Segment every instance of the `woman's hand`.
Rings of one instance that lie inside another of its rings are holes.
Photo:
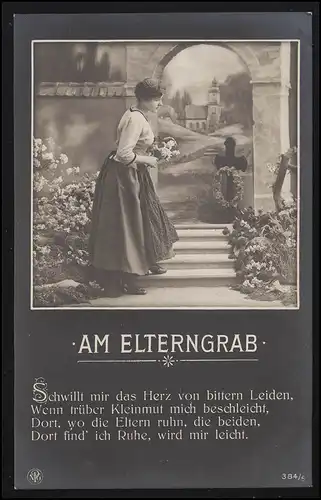
[[[139,164],[147,165],[148,166],[152,168],[156,168],[158,164],[158,160],[157,158],[153,156],[149,156],[145,155],[144,156],[138,155],[135,161]]]
[[[149,158],[148,156],[148,161],[146,161],[147,165],[151,167],[152,168],[156,168],[158,163],[158,161],[156,157],[152,156],[150,156]]]

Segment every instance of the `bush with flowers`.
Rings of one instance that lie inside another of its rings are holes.
[[[256,215],[252,207],[240,211],[234,222],[232,231],[224,230],[225,234],[229,235],[229,242],[231,246],[231,258],[235,259],[235,267],[237,279],[237,284],[234,288],[248,294],[254,299],[271,300],[280,299],[289,304],[295,304],[296,298],[297,248],[297,211],[296,202],[284,204],[282,211],[264,213],[260,211]]]
[[[55,287],[55,283],[67,278],[73,278],[83,283],[87,265],[88,255],[87,248],[88,234],[95,184],[98,173],[80,176],[80,170],[78,166],[68,166],[70,160],[55,144],[52,138],[43,140],[39,138],[33,140],[33,261],[34,299],[35,305],[47,305],[51,300],[51,305],[58,305],[62,302],[69,303],[83,299],[85,290],[87,295],[91,296],[91,288],[96,296],[95,284],[82,284],[82,289],[71,289],[65,290]],[[53,284],[49,288],[42,285]]]
[[[296,148],[292,148],[279,158],[275,166],[267,165],[268,170],[275,176],[275,181],[271,186],[276,210],[265,213],[261,210],[256,214],[252,207],[239,211],[234,221],[232,232],[226,228],[223,232],[228,235],[231,246],[231,253],[230,258],[235,259],[235,267],[237,278],[237,284],[235,288],[247,294],[252,298],[266,300],[280,299],[285,305],[296,305],[297,297],[297,202],[294,196],[290,202],[286,202],[280,194],[287,169],[296,162]]]

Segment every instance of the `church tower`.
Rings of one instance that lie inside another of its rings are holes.
[[[208,92],[208,105],[207,126],[207,130],[209,133],[214,132],[217,128],[220,122],[221,112],[222,108],[220,104],[220,88],[217,80],[214,78]]]

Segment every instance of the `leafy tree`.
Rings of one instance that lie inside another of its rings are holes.
[[[185,106],[188,105],[192,104],[192,100],[190,95],[185,89],[182,99],[182,101],[184,109],[185,109]]]
[[[247,129],[251,128],[253,124],[252,113],[252,90],[248,73],[238,73],[227,77],[220,89],[222,106],[226,108],[223,114],[227,125],[238,123],[242,124]]]
[[[174,96],[171,101],[171,106],[173,107],[177,114],[178,118],[183,118],[184,114],[184,109],[180,92],[177,90]]]

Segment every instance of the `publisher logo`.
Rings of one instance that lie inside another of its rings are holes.
[[[40,484],[41,483],[43,479],[43,475],[42,471],[36,468],[34,468],[29,471],[27,475],[27,480],[28,478],[29,483],[36,485]]]

